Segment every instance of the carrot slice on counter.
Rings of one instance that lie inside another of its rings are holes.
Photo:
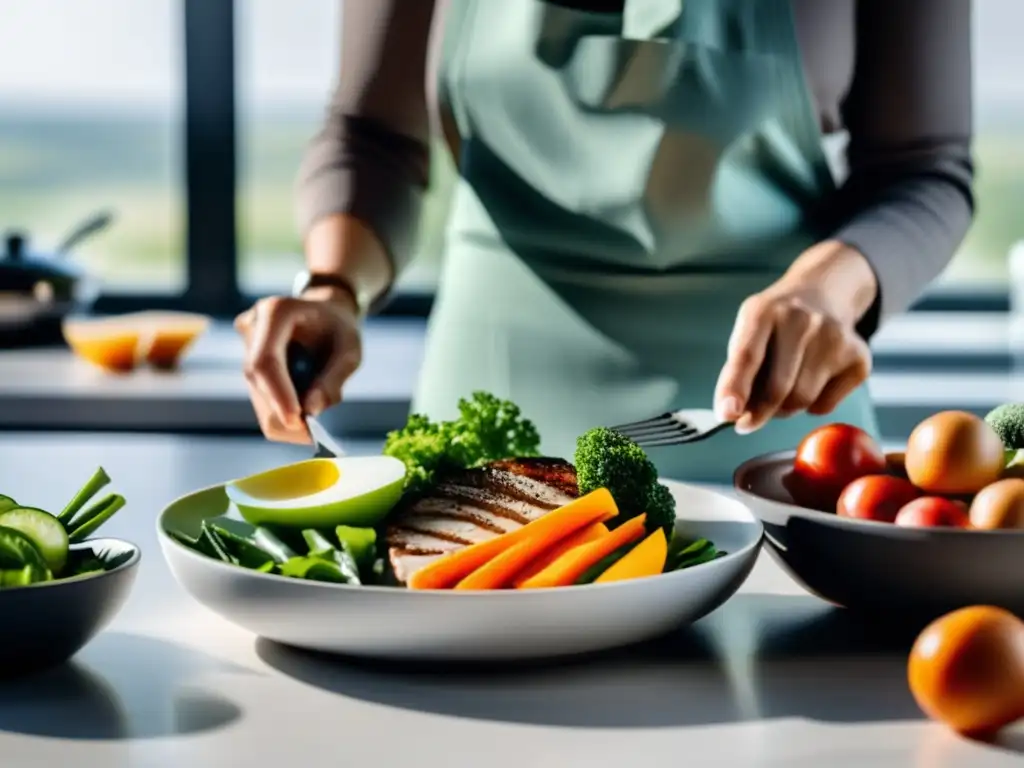
[[[575,530],[551,530],[549,536],[533,536],[523,539],[467,576],[455,586],[455,590],[469,590],[502,589],[514,586],[516,577],[527,567],[553,549],[560,549],[568,542],[575,540],[577,545],[586,542],[578,538],[579,534],[589,531],[594,531],[597,525],[607,533],[607,527],[600,521]],[[560,551],[564,552],[573,547],[569,546]]]
[[[540,540],[547,546],[581,528],[596,522],[603,522],[616,516],[619,512],[608,489],[600,488],[550,512],[520,528],[491,539],[454,551],[423,567],[411,576],[407,586],[411,589],[446,589],[454,587],[475,571],[523,540]],[[540,550],[536,550],[516,571],[527,564]]]
[[[580,576],[590,567],[619,548],[644,537],[646,515],[641,515],[627,521],[598,540],[577,547],[564,554],[549,566],[520,585],[521,589],[560,587],[573,585]]]
[[[594,583],[606,583],[652,576],[661,574],[665,566],[668,550],[668,544],[664,529],[659,528],[636,546],[626,555],[612,565],[596,579]]]
[[[592,542],[609,533],[607,526],[601,522],[597,522],[583,528],[558,542],[533,560],[521,571],[517,574],[513,582],[513,586],[517,587],[544,569],[568,551],[578,546]]]

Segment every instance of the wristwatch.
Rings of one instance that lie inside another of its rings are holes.
[[[348,294],[356,306],[360,316],[365,314],[366,303],[361,298],[352,283],[346,278],[340,275],[329,273],[320,273],[303,270],[298,273],[293,281],[292,292],[292,297],[300,297],[308,290],[320,287],[327,287],[336,289]]]

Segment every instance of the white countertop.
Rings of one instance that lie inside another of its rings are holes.
[[[24,394],[126,398],[162,396],[232,399],[245,396],[245,383],[240,374],[243,352],[240,340],[230,326],[217,324],[200,339],[188,355],[179,375],[142,370],[128,376],[107,374],[83,362],[61,348],[1,351],[0,356],[0,397]],[[1011,335],[1005,314],[970,314],[920,313],[896,318],[872,342],[876,356],[900,355],[910,358],[946,354],[971,356],[1009,354]],[[348,384],[347,396],[356,400],[408,398],[422,361],[425,326],[421,320],[375,320],[367,326],[363,365]]]
[[[256,427],[241,373],[242,346],[229,326],[215,326],[191,351],[181,371],[173,375],[143,370],[128,376],[106,375],[59,348],[0,352],[0,425],[8,429],[60,428],[87,429],[255,431]],[[870,384],[887,436],[905,435],[919,419],[938,409],[961,408],[983,412],[1004,401],[1024,399],[1024,372],[1010,365],[1012,350],[1024,350],[1005,314],[917,313],[895,318],[873,342],[877,367]],[[403,424],[423,355],[424,323],[417,320],[375,320],[367,326],[363,365],[348,385],[344,404],[325,415],[325,426],[339,434],[379,434]]]
[[[765,556],[738,595],[694,628],[648,646],[570,664],[468,671],[449,668],[384,669],[367,664],[318,658],[259,641],[192,602],[173,580],[156,544],[153,519],[163,505],[180,494],[304,455],[302,450],[245,438],[7,434],[0,437],[0,491],[44,507],[59,507],[99,462],[107,469],[130,503],[103,531],[135,541],[145,552],[135,590],[120,616],[67,667],[28,682],[0,684],[0,765],[12,768],[92,767],[305,766],[555,768],[614,766],[833,768],[996,768],[1023,764],[1024,729],[1007,733],[1001,747],[971,744],[922,719],[906,688],[905,664],[909,639],[867,639],[871,629],[807,596]]]

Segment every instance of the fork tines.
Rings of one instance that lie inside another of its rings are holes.
[[[723,422],[714,415],[713,411],[706,409],[687,409],[670,412],[648,419],[621,425],[610,428],[634,441],[643,447],[669,446],[699,441],[711,436],[728,426],[728,422]]]
[[[699,432],[692,424],[679,421],[672,413],[668,412],[653,418],[611,428],[643,446],[673,445],[695,437]]]

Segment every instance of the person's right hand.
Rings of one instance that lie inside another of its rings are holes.
[[[302,414],[316,415],[340,401],[342,386],[360,365],[362,352],[359,313],[354,301],[345,294],[330,291],[301,298],[273,297],[262,299],[236,319],[235,326],[245,341],[244,371],[253,405],[262,431],[269,440],[295,443],[309,443],[310,439]],[[318,352],[328,361],[306,396],[304,403],[300,403],[287,371],[286,348],[293,341]]]

